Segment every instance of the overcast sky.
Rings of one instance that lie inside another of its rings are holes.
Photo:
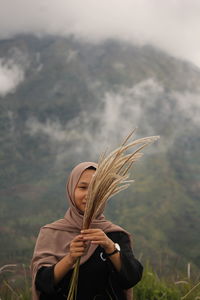
[[[107,38],[114,38],[127,40],[134,43],[149,43],[158,47],[177,57],[187,59],[200,67],[200,0],[83,0],[0,0],[0,39],[6,38],[18,33],[54,34],[65,35],[73,34],[78,38],[86,39],[97,43]]]

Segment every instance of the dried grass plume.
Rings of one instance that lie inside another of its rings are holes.
[[[83,229],[89,228],[90,224],[95,217],[102,212],[109,198],[127,188],[133,180],[129,180],[129,174],[128,172],[134,162],[135,162],[144,154],[140,151],[151,143],[159,139],[159,136],[155,136],[147,137],[135,140],[136,141],[128,142],[133,135],[134,131],[130,133],[121,146],[112,152],[106,157],[106,153],[102,154],[100,157],[97,170],[90,184],[88,192],[88,197],[84,216],[83,225]],[[136,147],[137,147],[134,151],[130,151]],[[128,150],[131,153],[127,153]]]

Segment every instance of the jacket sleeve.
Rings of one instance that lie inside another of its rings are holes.
[[[54,264],[53,266],[47,267],[42,267],[38,270],[35,281],[36,289],[41,292],[48,295],[56,295],[56,290],[54,286]]]
[[[113,232],[109,234],[109,236],[113,241],[119,244],[121,249],[120,253],[121,259],[122,264],[121,269],[119,272],[117,271],[109,259],[108,258],[108,263],[110,268],[111,274],[111,279],[116,282],[124,289],[128,289],[132,287],[138,283],[141,279],[142,278],[143,268],[140,262],[135,258],[131,247],[130,240],[127,234],[123,232]]]
[[[37,290],[43,294],[51,296],[51,300],[53,296],[54,297],[58,296],[63,293],[62,292],[63,288],[67,289],[67,285],[68,287],[71,279],[71,277],[72,271],[68,272],[62,280],[56,285],[55,286],[54,279],[54,269],[55,265],[51,265],[53,266],[46,267],[42,267],[38,270],[35,281],[35,285]]]

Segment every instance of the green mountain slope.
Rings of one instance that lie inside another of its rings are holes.
[[[200,109],[199,98],[200,70],[186,62],[178,60],[149,46],[140,47],[114,41],[110,41],[97,45],[77,41],[71,37],[67,39],[55,37],[48,37],[41,39],[30,36],[19,36],[12,39],[0,41],[0,68],[7,68],[14,72],[13,65],[21,71],[23,79],[5,93],[0,91],[0,185],[1,243],[0,258],[1,264],[19,261],[29,262],[39,227],[53,220],[62,217],[67,207],[65,196],[65,181],[72,166],[82,160],[97,159],[100,152],[109,146],[110,150],[117,146],[122,140],[135,126],[139,127],[136,137],[161,134],[161,141],[145,151],[145,155],[133,170],[132,176],[137,180],[129,189],[110,201],[106,214],[114,221],[126,227],[134,236],[136,253],[146,259],[150,259],[159,269],[161,264],[172,270],[175,266],[180,268],[190,261],[200,268],[199,246],[200,204],[199,198],[200,178],[199,150],[200,146],[199,129],[200,125],[199,116]]]

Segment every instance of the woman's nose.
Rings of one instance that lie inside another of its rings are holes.
[[[87,199],[88,195],[88,191],[85,191],[85,195],[84,198]]]

